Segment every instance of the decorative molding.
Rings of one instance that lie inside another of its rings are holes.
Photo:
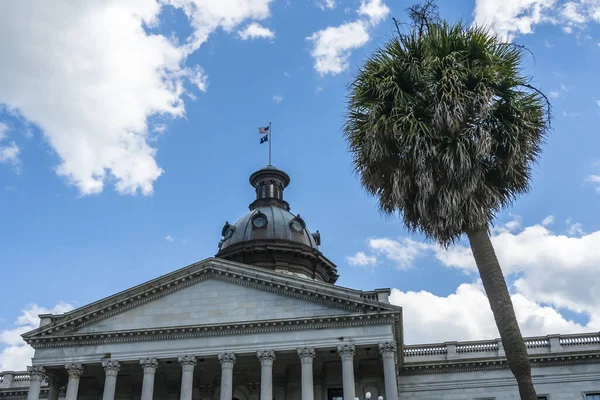
[[[182,367],[187,366],[195,366],[197,361],[196,357],[192,355],[184,355],[178,357],[178,360]]]
[[[106,359],[102,360],[102,365],[104,369],[107,376],[117,376],[120,369],[120,364],[118,361],[109,359]]]
[[[141,365],[143,369],[145,374],[150,373],[154,374],[159,364],[157,358],[153,358],[149,357],[148,358],[144,358],[140,360],[140,365]]]
[[[31,341],[32,347],[37,348],[76,346],[156,340],[166,340],[231,335],[279,332],[316,329],[348,327],[384,324],[398,321],[400,313],[394,312],[385,312],[376,314],[358,314],[284,319],[225,323],[217,324],[176,327],[128,330],[108,332],[86,333],[77,333],[69,335],[53,336],[47,336]]]
[[[312,360],[315,356],[315,349],[312,347],[304,347],[302,348],[298,348],[297,351],[298,355],[301,360],[307,359],[311,359]]]
[[[27,370],[30,376],[30,379],[37,379],[42,380],[45,376],[45,372],[46,374],[45,368],[41,366],[29,366],[28,365]]]
[[[257,351],[257,357],[260,361],[261,365],[272,365],[276,357],[275,354],[276,353],[272,350],[264,350],[260,351]]]
[[[24,339],[33,346],[48,336],[54,336],[75,331],[80,328],[146,303],[194,284],[210,279],[217,279],[265,291],[275,292],[284,295],[323,304],[330,307],[358,312],[377,312],[388,311],[397,312],[402,308],[362,298],[359,292],[349,289],[341,290],[335,287],[325,288],[318,282],[307,284],[290,277],[272,273],[266,274],[265,271],[255,272],[252,267],[241,268],[231,261],[232,266],[222,266],[217,264],[215,258],[188,266],[183,269],[153,280],[111,297],[59,316],[51,316],[50,324],[25,334]],[[217,263],[230,263],[219,259]]]
[[[388,342],[382,342],[378,344],[378,349],[380,354],[384,357],[394,356],[396,352],[397,348],[395,343],[391,341],[386,341]]]
[[[232,367],[235,363],[236,359],[236,357],[234,353],[228,352],[230,353],[218,353],[217,356],[219,361],[224,368],[228,367]]]
[[[65,369],[67,370],[69,378],[75,378],[79,379],[83,373],[84,369],[81,363],[71,363],[71,364],[67,364],[65,365]]]
[[[340,355],[342,359],[351,359],[354,357],[355,353],[355,345],[350,343],[350,344],[337,345],[337,351],[339,355]]]

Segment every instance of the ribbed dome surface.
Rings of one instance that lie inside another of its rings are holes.
[[[220,249],[224,250],[230,246],[238,243],[261,239],[264,240],[279,240],[293,242],[305,245],[318,250],[318,245],[309,231],[304,227],[298,231],[292,227],[293,222],[297,221],[304,225],[303,221],[298,217],[286,210],[276,206],[267,206],[254,209],[243,217],[228,229],[234,229],[230,237],[225,236]],[[252,222],[254,218],[262,214],[266,219],[266,224],[262,227],[256,227]]]

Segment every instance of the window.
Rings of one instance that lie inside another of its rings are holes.
[[[585,399],[588,400],[600,400],[600,393],[587,393]]]
[[[537,400],[549,400],[548,395],[539,395],[541,396],[537,396]]]
[[[264,228],[267,224],[267,220],[266,215],[260,212],[259,212],[253,216],[252,221],[253,228],[259,228],[257,229]]]

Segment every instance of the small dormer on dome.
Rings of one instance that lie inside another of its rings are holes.
[[[290,184],[290,177],[284,172],[272,166],[268,166],[257,171],[250,176],[250,183],[255,188],[256,198],[249,206],[251,211],[234,224],[226,222],[221,232],[223,237],[219,243],[219,251],[216,256],[227,259],[313,279],[334,283],[338,278],[335,265],[320,253],[321,236],[319,232],[311,233],[302,217],[291,213],[289,205],[283,198],[284,189]]]

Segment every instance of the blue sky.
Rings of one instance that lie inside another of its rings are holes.
[[[415,235],[409,235],[398,220],[380,215],[374,199],[365,194],[354,175],[342,130],[348,84],[365,57],[395,32],[391,17],[406,21],[405,9],[414,2],[382,0],[230,0],[218,3],[199,0],[134,0],[73,6],[59,0],[51,7],[42,2],[0,3],[0,35],[15,39],[0,44],[0,199],[0,369],[23,369],[32,351],[19,340],[19,334],[35,326],[37,312],[59,312],[91,302],[215,254],[224,222],[240,219],[254,197],[247,176],[267,163],[267,145],[260,145],[257,127],[273,122],[273,164],[289,173],[292,181],[285,194],[294,212],[302,215],[310,229],[322,232],[322,251],[338,265],[339,285],[360,289],[393,288],[392,301],[405,308],[405,334],[409,343],[490,338],[498,336],[480,285],[465,242],[445,251]],[[509,282],[524,335],[600,330],[600,279],[600,201],[600,88],[595,71],[600,62],[600,0],[518,0],[508,3],[491,0],[439,0],[441,16],[487,24],[506,39],[527,46],[536,56],[526,58],[525,70],[552,101],[554,115],[552,131],[533,175],[532,190],[499,216],[492,237]]]

